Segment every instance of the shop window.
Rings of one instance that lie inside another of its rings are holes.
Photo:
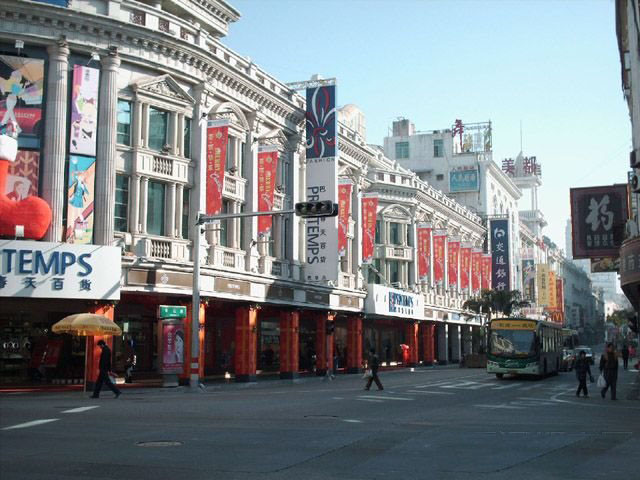
[[[164,235],[165,225],[165,197],[166,185],[163,183],[153,181],[149,181],[148,186],[147,217],[147,233],[160,236]]]
[[[395,158],[398,159],[405,159],[409,158],[409,142],[407,141],[405,142],[397,142],[395,145]]]
[[[183,156],[187,158],[191,158],[191,146],[192,124],[192,119],[184,117],[184,121],[183,144],[184,145],[183,152]]]
[[[374,240],[375,244],[381,244],[381,224],[380,220],[376,220],[376,225],[375,238]]]
[[[189,238],[190,228],[189,222],[190,190],[185,188],[183,191],[182,208],[182,238],[187,239]]]
[[[389,238],[390,244],[395,245],[401,245],[401,224],[394,222],[389,222]]]
[[[167,145],[169,120],[168,116],[168,112],[159,110],[152,107],[149,110],[149,118],[148,145],[151,150],[161,151]]]
[[[433,146],[434,150],[433,156],[436,157],[443,157],[444,155],[444,149],[443,140],[441,139],[434,139]]]
[[[400,284],[400,265],[398,261],[393,260],[388,262],[389,266],[389,280],[392,285],[397,286]]]
[[[117,107],[117,143],[122,145],[131,146],[131,131],[132,117],[131,102],[124,100],[118,100]]]
[[[126,175],[116,174],[115,204],[114,209],[114,227],[115,231],[124,232],[128,231],[128,205],[129,183],[129,179]]]

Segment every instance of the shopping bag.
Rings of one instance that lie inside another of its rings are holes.
[[[108,375],[109,379],[113,385],[117,383],[117,377],[114,372],[109,372]]]
[[[605,388],[606,386],[606,380],[602,374],[600,374],[597,381],[597,384],[596,384],[598,388]]]
[[[366,369],[364,374],[363,377],[364,379],[368,379],[372,377],[373,375],[371,369]]]

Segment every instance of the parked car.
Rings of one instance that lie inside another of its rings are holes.
[[[594,363],[593,353],[591,348],[586,346],[577,346],[574,351],[576,357],[581,353],[579,352],[584,351],[587,359],[590,364],[593,365]]]
[[[562,357],[561,370],[566,372],[570,371],[574,368],[576,357],[573,349],[563,348]]]

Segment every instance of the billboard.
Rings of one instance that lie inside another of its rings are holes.
[[[491,219],[490,224],[491,254],[492,258],[492,286],[497,290],[510,290],[510,263],[509,240],[509,219]]]
[[[578,188],[572,188],[570,192],[571,203],[573,258],[577,259],[599,257],[616,257],[623,240],[624,230],[628,216],[628,196],[626,183],[609,186]]]
[[[478,168],[474,166],[475,167],[462,167],[449,171],[449,189],[450,193],[473,192],[478,192],[480,189],[479,172]]]
[[[206,215],[213,215],[220,214],[222,207],[222,199],[226,158],[226,154],[228,139],[228,120],[210,120],[207,127],[206,172]]]
[[[351,203],[352,189],[353,185],[350,180],[346,179],[339,179],[338,204],[338,255],[341,257],[345,256],[347,252],[347,248],[349,227],[349,223],[351,212]]]
[[[375,244],[376,226],[378,199],[377,196],[369,194],[363,194],[362,201],[362,251],[363,263],[370,264],[372,263],[373,259]]]
[[[70,155],[69,168],[67,202],[67,216],[65,236],[65,240],[70,243],[87,244],[92,243],[93,235],[93,220],[95,188],[95,157],[87,157]]]
[[[258,212],[266,212],[273,211],[275,184],[276,180],[278,157],[277,147],[273,146],[265,146],[259,148],[258,159]],[[273,220],[273,216],[258,216],[258,234],[264,235],[270,233],[272,228]]]
[[[417,228],[417,238],[418,246],[417,250],[418,254],[418,269],[419,281],[425,283],[429,281],[430,272],[431,242],[432,225],[428,223],[418,223]]]
[[[306,89],[306,110],[305,114],[306,136],[306,158],[320,158],[337,157],[338,147],[337,137],[336,86],[333,85],[329,86],[320,86]]]
[[[620,269],[620,257],[592,257],[591,260],[591,273],[618,272]]]
[[[22,200],[30,196],[38,196],[39,191],[39,173],[40,153],[35,151],[20,150],[17,155],[15,162],[10,163],[9,167],[5,193],[9,199],[16,201]]]
[[[484,290],[492,288],[492,256],[488,254],[483,254],[481,261],[482,277],[481,281],[482,289]]]
[[[96,152],[98,114],[98,99],[100,70],[80,65],[73,65],[73,76],[71,102],[71,111],[70,154],[77,154],[95,157]]]
[[[482,258],[483,254],[481,249],[473,249],[471,255],[471,287],[473,292],[478,292],[482,287]]]
[[[534,301],[535,299],[535,264],[534,260],[530,258],[522,260],[522,271],[523,297],[525,300]]]
[[[162,322],[162,365],[161,369],[162,373],[180,373],[183,371],[185,358],[185,345],[187,340],[185,334],[183,324],[174,321],[170,322],[165,322]]]

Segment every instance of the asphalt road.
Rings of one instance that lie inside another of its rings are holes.
[[[206,392],[191,393],[186,389],[150,389],[125,391],[117,401],[110,392],[104,392],[99,400],[83,398],[77,393],[17,395],[0,395],[0,479],[15,479],[293,479],[388,479],[421,478],[448,479],[551,479],[640,478],[640,403],[637,399],[637,372],[620,372],[618,402],[601,399],[593,383],[589,399],[575,398],[576,381],[573,372],[541,380],[497,379],[483,370],[442,367],[381,373],[385,391],[362,391],[364,381],[358,376],[341,376],[330,383],[314,377],[292,383],[273,381],[249,385],[221,385],[208,387]]]

